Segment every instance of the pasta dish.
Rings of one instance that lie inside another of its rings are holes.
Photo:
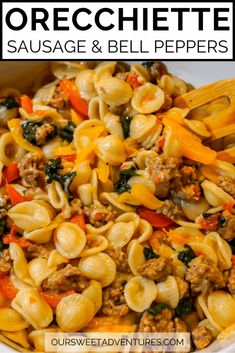
[[[0,340],[20,351],[45,352],[44,334],[50,332],[191,332],[191,350],[204,349],[214,341],[226,338],[235,330],[235,151],[235,79],[222,80],[196,89],[182,79],[168,72],[167,67],[161,62],[136,63],[131,65],[121,62],[54,62],[48,70],[39,73],[29,94],[9,87],[0,89]]]

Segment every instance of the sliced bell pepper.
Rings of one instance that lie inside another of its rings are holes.
[[[6,184],[6,190],[10,198],[12,205],[14,205],[27,201],[31,201],[31,198],[28,197],[20,194],[16,189],[9,184]]]
[[[100,159],[99,158],[98,167],[98,178],[101,182],[106,183],[108,179],[109,175],[109,164]]]
[[[8,299],[13,300],[17,294],[18,293],[18,289],[13,285],[9,277],[9,276],[6,275],[1,273],[0,276],[0,292]]]
[[[158,214],[151,210],[143,207],[141,207],[138,212],[141,218],[142,218],[149,222],[153,227],[160,228],[164,228],[168,226],[173,223],[173,221],[167,217],[162,214]]]
[[[33,111],[33,105],[32,101],[27,95],[23,95],[20,99],[21,99],[21,105],[22,109],[23,109],[29,114],[31,114]]]
[[[155,197],[144,184],[138,183],[134,183],[131,189],[131,194],[136,201],[139,201],[141,204],[142,205],[152,210],[154,210],[162,206],[163,202]]]
[[[181,141],[182,141],[181,148],[181,152],[183,156],[200,163],[207,165],[213,164],[215,162],[217,154],[215,151],[203,145],[198,137],[197,137],[178,123],[165,117],[162,121],[166,128],[171,128],[173,135]]]
[[[70,290],[66,292],[61,294],[56,294],[44,291],[40,291],[40,294],[50,306],[51,308],[55,309],[61,300],[62,299],[67,296],[75,293],[75,291],[74,290]]]
[[[81,97],[77,88],[76,87],[75,83],[69,80],[65,79],[60,82],[60,87],[63,91],[68,97],[74,110],[79,114],[80,114],[85,118],[89,117],[88,116],[88,104],[86,100],[82,98]]]
[[[16,230],[16,226],[13,226],[10,231],[10,233],[6,234],[2,237],[4,245],[5,244],[16,243],[23,248],[30,247],[28,246],[34,245],[31,242],[24,238],[18,237],[16,235],[17,231]]]
[[[70,222],[76,224],[84,231],[86,230],[85,217],[84,213],[81,213],[79,216],[78,214],[73,216],[70,218]]]
[[[9,164],[4,168],[3,172],[4,178],[5,176],[5,181],[8,183],[10,183],[15,180],[19,178],[19,171],[18,166],[16,162],[13,162]]]

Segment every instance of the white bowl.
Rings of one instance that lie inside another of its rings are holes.
[[[227,78],[235,78],[235,62],[179,62],[168,61],[166,64],[170,72],[182,77],[186,81],[191,83],[196,87]],[[0,87],[9,86],[21,89],[22,91],[28,88],[32,83],[35,76],[42,70],[50,65],[49,62],[37,61],[8,61],[0,63],[0,75],[1,79],[0,83]],[[223,342],[215,342],[206,349],[199,352],[215,353],[219,352],[224,353],[235,353],[235,336]],[[1,343],[0,344],[0,353],[12,353],[17,351]]]

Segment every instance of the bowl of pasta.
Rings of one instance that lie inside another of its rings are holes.
[[[1,62],[0,103],[0,350],[4,352],[45,352],[45,333],[74,332],[118,332],[131,333],[190,332],[191,351],[234,352],[235,314],[235,93],[234,63],[212,62],[77,62]]]

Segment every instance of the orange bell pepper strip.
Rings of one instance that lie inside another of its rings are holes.
[[[142,218],[149,222],[153,227],[158,228],[164,228],[168,226],[173,223],[173,221],[167,217],[162,214],[158,214],[151,210],[147,208],[141,207],[138,212],[141,218]]]
[[[79,215],[77,214],[75,215],[70,218],[70,222],[76,224],[84,231],[86,230],[85,217],[84,213],[83,213]]]
[[[9,276],[6,275],[2,273],[0,275],[0,291],[3,295],[6,298],[12,300],[14,299],[18,292],[18,290],[19,289],[15,288],[10,279]]]
[[[89,117],[88,116],[88,105],[87,101],[80,96],[79,92],[76,87],[75,83],[69,80],[65,79],[60,82],[60,87],[65,94],[67,95],[71,103],[72,107],[76,112],[80,114],[85,118]]]
[[[223,207],[225,211],[231,212],[233,208],[234,205],[233,202],[230,202],[226,203]]]
[[[217,154],[216,152],[208,147],[204,146],[198,138],[182,126],[174,121],[165,117],[162,121],[166,128],[170,128],[172,131],[175,137],[182,141],[181,148],[181,152],[183,156],[200,163],[207,165],[213,164],[215,162]]]
[[[131,88],[136,88],[143,84],[142,80],[141,79],[137,74],[133,73],[131,74],[129,74],[127,79],[127,83],[128,83],[133,87]]]
[[[70,162],[74,162],[76,158],[76,154],[72,154],[70,155],[63,155],[59,156],[59,158],[63,158],[62,159],[67,161]]]
[[[31,242],[24,238],[18,237],[16,236],[17,230],[15,225],[11,228],[10,233],[3,235],[2,239],[4,244],[16,243],[23,248],[30,247],[28,246],[34,245]]]
[[[74,290],[70,290],[66,292],[61,294],[56,294],[44,291],[40,291],[40,294],[50,306],[51,308],[55,309],[63,297],[64,298],[66,296],[76,293],[75,292]]]
[[[32,199],[26,196],[21,195],[16,189],[9,184],[7,184],[6,187],[7,192],[9,196],[10,200],[13,206],[14,205],[27,201],[29,201]]]
[[[5,176],[5,181],[8,183],[10,183],[15,180],[19,178],[19,171],[18,166],[16,162],[12,162],[4,168],[3,172],[4,178]]]
[[[20,99],[21,99],[21,105],[22,109],[23,109],[29,114],[31,114],[33,111],[33,105],[32,101],[27,95],[23,95]]]

